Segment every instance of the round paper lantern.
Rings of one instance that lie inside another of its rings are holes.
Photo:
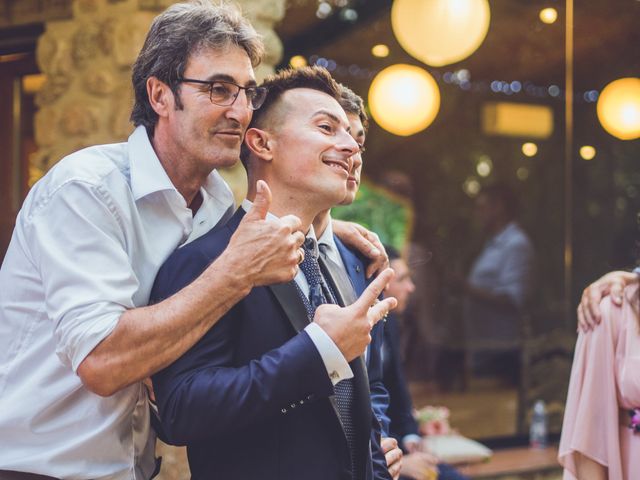
[[[488,0],[395,0],[392,7],[391,18],[393,32],[400,45],[412,56],[429,65],[442,66],[460,61],[472,54],[481,44],[486,36],[489,27],[490,15]]]
[[[632,140],[640,137],[640,78],[634,78],[630,77],[616,80],[610,83],[603,89],[598,98],[597,105],[597,115],[600,122],[605,130],[612,135],[623,140]]]
[[[368,97],[370,110],[373,118],[383,129],[400,136],[408,136],[423,130],[431,124],[439,111],[440,103],[440,94],[437,84],[431,75],[423,69],[418,67],[404,64],[398,64],[390,66],[378,73],[371,83]]]

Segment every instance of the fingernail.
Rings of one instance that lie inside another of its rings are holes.
[[[375,256],[379,256],[381,254],[380,250],[376,248],[372,248],[370,251],[371,254]]]

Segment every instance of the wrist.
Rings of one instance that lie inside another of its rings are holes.
[[[255,285],[255,280],[247,266],[237,259],[235,255],[227,249],[209,266],[208,271],[215,284],[216,280],[224,283],[224,287],[229,289],[238,293],[239,299],[244,298],[251,290]]]

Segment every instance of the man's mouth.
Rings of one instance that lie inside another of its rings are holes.
[[[337,160],[323,160],[323,164],[324,163],[330,167],[340,171],[344,171],[345,173],[349,174],[349,166],[347,162],[345,162]]]
[[[242,139],[242,131],[236,130],[221,130],[216,132],[217,135],[220,135],[226,137],[234,137],[238,139]]]

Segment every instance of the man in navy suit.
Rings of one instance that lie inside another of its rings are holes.
[[[388,472],[372,466],[370,442],[377,423],[372,415],[367,373],[362,356],[370,339],[372,326],[396,305],[393,297],[374,304],[393,273],[388,269],[382,272],[353,304],[347,307],[323,303],[322,299],[348,304],[348,287],[340,278],[324,279],[316,260],[317,248],[311,222],[316,215],[344,199],[351,159],[359,148],[349,133],[348,119],[337,101],[340,89],[327,72],[317,67],[279,73],[264,84],[271,91],[262,109],[256,111],[246,135],[242,158],[248,171],[249,189],[248,200],[226,226],[211,231],[175,252],[160,270],[151,296],[156,302],[188,284],[222,252],[229,241],[242,241],[233,234],[246,211],[263,216],[297,215],[307,235],[302,270],[292,282],[255,288],[235,306],[186,354],[153,378],[159,412],[168,442],[187,445],[192,478],[311,480],[389,479]],[[271,199],[267,182],[273,191]]]
[[[325,259],[325,264],[337,270],[334,276],[347,275],[356,294],[361,294],[368,284],[362,266],[366,261],[361,255],[345,246],[333,233],[331,211],[327,209],[315,217],[313,224],[318,240],[321,258]],[[387,413],[389,405],[389,395],[381,381],[382,375],[382,359],[380,354],[366,355],[368,372],[371,385],[371,400],[374,413],[380,424],[382,437],[381,445],[372,445],[372,448],[381,448],[385,456],[382,466],[387,467],[391,476],[397,480],[401,466],[402,451],[394,438],[389,436],[389,419]],[[341,204],[350,205],[355,199],[359,187],[363,163],[362,158],[368,125],[368,118],[362,98],[342,84],[340,103],[346,114],[351,128],[350,133],[361,149],[354,155],[347,183],[347,193]],[[372,340],[366,352],[381,352],[383,341],[383,324],[378,324],[372,331]],[[363,230],[362,235],[376,235]],[[377,237],[370,239],[378,241]]]

